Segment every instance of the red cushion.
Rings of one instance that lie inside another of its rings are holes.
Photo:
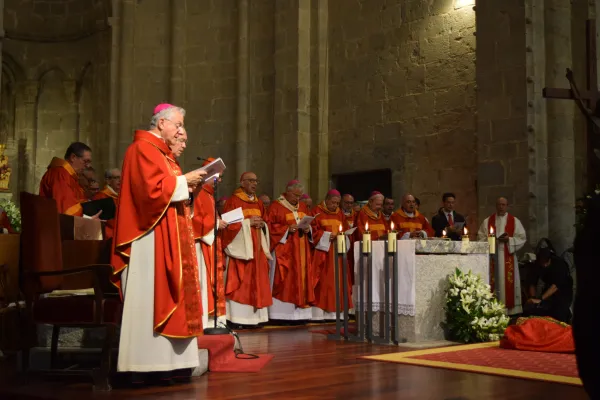
[[[95,307],[94,300],[94,296],[65,296],[63,297],[50,297],[37,300],[33,305],[33,318],[36,323],[55,324],[93,324]],[[122,301],[117,297],[105,300],[104,305],[104,324],[120,324],[122,312]]]

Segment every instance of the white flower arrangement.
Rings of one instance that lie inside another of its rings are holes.
[[[20,232],[21,228],[21,215],[20,210],[12,201],[5,199],[0,199],[0,212],[5,211],[12,228],[16,232]]]
[[[460,341],[464,343],[475,342],[496,341],[501,339],[510,320],[505,311],[505,306],[495,298],[491,291],[490,285],[484,283],[482,279],[470,271],[466,274],[457,268],[454,273],[448,276],[449,287],[446,293],[446,321],[444,325],[450,340]]]

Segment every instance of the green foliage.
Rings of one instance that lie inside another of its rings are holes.
[[[19,209],[12,201],[5,199],[0,199],[0,209],[5,211],[12,228],[17,232],[20,232],[21,228],[21,214]]]

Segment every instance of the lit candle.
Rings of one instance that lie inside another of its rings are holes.
[[[339,232],[336,238],[337,240],[337,250],[338,254],[342,254],[346,253],[346,249],[345,236],[342,231],[342,226],[340,223],[339,228]]]
[[[371,251],[371,235],[369,231],[368,230],[369,227],[368,222],[365,225],[365,232],[363,233],[363,237],[362,252],[365,253],[370,253]]]
[[[491,254],[495,254],[496,252],[496,238],[495,236],[493,227],[490,227],[490,232],[488,237],[489,249],[489,253]]]
[[[447,231],[444,229],[442,232],[443,235],[442,238],[446,238],[447,236]]]
[[[462,238],[462,241],[468,243],[469,241],[468,231],[466,227],[465,226]]]
[[[395,253],[397,250],[397,234],[395,230],[394,229],[394,224],[395,223],[391,222],[391,230],[388,234],[388,253]]]

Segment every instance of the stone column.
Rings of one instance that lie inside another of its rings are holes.
[[[239,177],[244,172],[248,171],[248,154],[249,100],[249,17],[249,0],[238,0],[238,31],[237,62],[237,113],[236,117],[237,121],[236,142],[236,177]]]
[[[171,29],[170,36],[170,74],[169,101],[173,104],[184,107],[186,102],[185,85],[186,38],[186,0],[170,0],[170,25]],[[180,165],[185,165],[185,151],[179,159]],[[194,159],[198,156],[189,153],[188,157]]]
[[[117,114],[117,119],[118,123],[116,127],[118,140],[117,147],[117,161],[121,163],[126,149],[132,140],[133,134],[133,126],[132,117],[134,109],[133,104],[133,94],[135,70],[134,63],[135,10],[136,6],[136,0],[122,0],[120,3],[121,8],[120,13],[120,37],[118,49],[119,69],[117,84],[119,91]]]
[[[3,42],[5,34],[4,27],[4,0],[0,0],[0,69],[1,71],[2,62],[3,46]],[[1,78],[2,80],[2,75],[0,72],[0,88],[2,83]]]
[[[574,105],[573,101],[551,100],[547,104],[548,160],[548,200],[549,236],[559,254],[570,246],[574,238],[574,213],[573,204],[575,197],[574,134]],[[571,3],[560,0],[546,0],[545,5],[546,54],[546,82],[549,87],[564,87],[567,83],[564,76],[566,68],[572,66]]]
[[[120,103],[119,98],[121,88],[119,84],[120,68],[120,58],[121,28],[122,22],[120,18],[121,12],[121,2],[118,0],[112,0],[112,15],[108,21],[111,28],[111,45],[110,78],[110,92],[109,139],[107,163],[108,168],[120,167],[120,162],[118,148],[118,141],[120,128],[119,123],[119,109]]]

